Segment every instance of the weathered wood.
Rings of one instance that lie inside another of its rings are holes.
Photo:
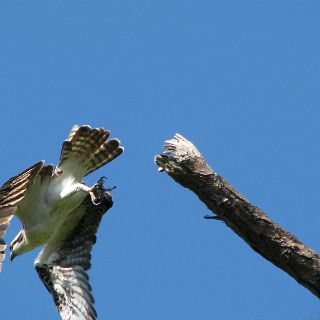
[[[290,275],[319,298],[320,296],[320,258],[318,254],[306,246],[290,233],[282,229],[279,225],[274,222],[260,209],[254,206],[243,196],[239,193],[228,183],[220,176],[211,169],[195,146],[181,135],[176,134],[173,139],[166,141],[164,147],[164,153],[155,157],[155,162],[159,167],[159,171],[165,171],[179,184],[191,190],[198,195],[198,196],[215,215],[205,217],[207,218],[223,220],[227,225],[251,246],[254,250]]]

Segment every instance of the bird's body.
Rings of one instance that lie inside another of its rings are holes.
[[[53,178],[46,176],[43,178],[39,175],[35,178],[31,187],[23,199],[19,203],[15,214],[20,220],[24,227],[21,231],[23,234],[25,241],[21,242],[20,246],[15,249],[14,256],[22,254],[48,242],[55,231],[60,229],[69,215],[75,208],[81,204],[87,195],[87,192],[81,189],[86,186],[75,180],[74,177],[62,174]]]
[[[93,300],[87,280],[79,281],[90,265],[90,252],[100,220],[108,205],[112,202],[103,188],[101,179],[91,188],[80,180],[86,175],[111,161],[122,153],[123,149],[117,139],[107,140],[109,133],[102,128],[94,129],[88,126],[73,126],[68,138],[63,144],[59,163],[55,169],[52,165],[45,166],[44,161],[39,162],[7,181],[0,189],[0,269],[5,256],[5,251],[6,244],[2,238],[5,234],[13,215],[17,216],[23,225],[22,229],[10,244],[10,259],[43,245],[45,246],[35,261],[36,268],[42,280],[53,296],[62,319],[95,319],[95,312],[93,306]],[[89,221],[95,221],[96,225],[90,226],[80,224]],[[78,228],[81,232],[73,233]]]

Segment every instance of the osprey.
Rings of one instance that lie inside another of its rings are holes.
[[[0,189],[0,272],[5,255],[6,242],[2,239],[14,214],[22,223],[22,229],[10,244],[10,259],[29,251],[39,246],[45,246],[35,260],[35,268],[46,287],[52,295],[62,320],[94,320],[97,316],[86,270],[90,268],[90,253],[95,240],[95,235],[103,214],[112,206],[112,199],[107,190],[103,188],[103,177],[91,188],[80,180],[85,176],[119,156],[124,150],[118,139],[107,140],[110,133],[102,128],[92,128],[86,125],[82,126],[75,125],[72,129],[67,140],[63,143],[59,162],[55,169],[53,165],[45,166],[44,161],[40,161],[16,176],[8,180]]]

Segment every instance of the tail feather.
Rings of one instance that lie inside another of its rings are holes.
[[[86,125],[84,126],[74,126],[71,131],[67,140],[63,144],[59,163],[57,168],[57,172],[62,171],[62,172],[67,171],[75,176],[75,177],[80,179],[84,176],[106,164],[122,153],[123,149],[120,145],[119,140],[114,139],[106,141],[110,134],[110,132],[101,128],[92,128]]]

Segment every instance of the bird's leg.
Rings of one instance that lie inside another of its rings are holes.
[[[89,187],[83,184],[79,183],[76,188],[76,192],[80,190],[90,194],[91,200],[94,205],[99,205],[102,201],[102,197],[104,192],[103,183],[103,178],[99,179],[97,183],[92,187]]]
[[[75,184],[71,184],[73,185],[66,187],[68,188],[64,188],[60,194],[61,199],[62,198],[65,198],[74,194],[81,190],[82,191],[86,193],[90,193],[91,188],[82,183],[77,183]]]
[[[67,187],[60,193],[60,197],[63,198],[70,196],[80,191],[82,191],[90,195],[93,204],[98,205],[102,202],[104,193],[106,191],[111,191],[111,189],[105,190],[103,186],[103,184],[105,177],[101,177],[92,188],[82,183],[77,183]]]

